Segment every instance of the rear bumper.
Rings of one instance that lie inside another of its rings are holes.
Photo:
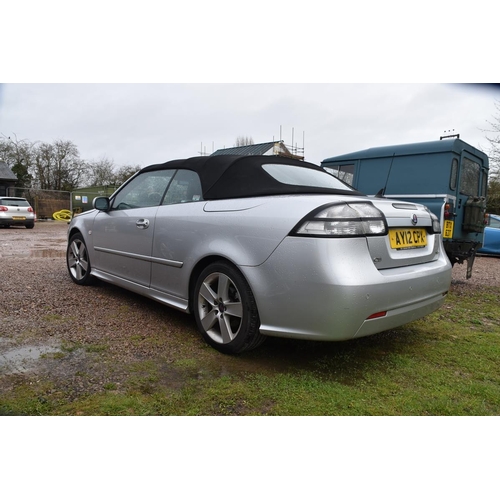
[[[25,219],[15,219],[11,217],[0,217],[0,225],[22,225],[31,224],[35,222],[35,216],[26,216]]]
[[[314,340],[345,340],[373,334],[402,325],[431,313],[442,305],[451,283],[451,264],[442,251],[437,260],[428,263],[378,271],[370,258],[364,238],[337,240],[306,238],[287,238],[263,266],[243,269],[256,297],[261,321],[261,333],[272,336],[303,338]],[[382,311],[387,312],[384,317],[373,319],[366,318]]]
[[[364,321],[354,336],[356,338],[367,336],[400,326],[423,317],[433,312],[444,304],[446,296],[446,291],[433,297],[431,297],[418,303],[410,303],[404,306],[387,311],[387,315],[385,317],[374,319]]]

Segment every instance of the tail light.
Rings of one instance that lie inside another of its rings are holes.
[[[0,205],[0,211],[8,211],[8,207],[6,206]]]
[[[489,214],[485,214],[484,219],[484,223],[485,227],[487,224],[488,226],[490,222],[489,221],[490,217]]]
[[[327,205],[319,208],[312,212],[301,221],[290,234],[297,236],[330,237],[348,237],[386,235],[388,231],[386,220],[382,212],[369,202],[355,202],[351,203],[342,203]]]
[[[449,202],[447,202],[444,207],[444,219],[450,219],[454,217],[455,215],[453,212],[453,204]]]
[[[33,208],[31,207],[30,207],[28,208],[28,212],[31,212],[29,213],[34,212]]]

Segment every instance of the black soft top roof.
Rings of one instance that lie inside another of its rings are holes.
[[[198,173],[200,177],[204,199],[209,200],[269,195],[292,194],[338,194],[361,195],[346,184],[346,189],[337,189],[283,184],[270,175],[261,166],[265,164],[285,164],[294,167],[307,168],[320,171],[328,175],[322,168],[312,163],[276,156],[256,156],[222,155],[220,156],[203,156],[174,160],[161,164],[156,164],[143,168],[141,172],[163,169],[183,169],[192,170]]]

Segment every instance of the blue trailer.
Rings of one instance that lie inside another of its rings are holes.
[[[471,276],[474,259],[478,250],[483,244],[489,164],[487,155],[462,140],[457,136],[442,140],[382,147],[377,147],[325,159],[321,164],[323,168],[365,194],[381,197],[398,199],[410,203],[423,203],[440,219],[444,246],[452,265],[467,262],[467,279]]]

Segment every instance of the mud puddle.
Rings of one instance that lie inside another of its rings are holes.
[[[45,355],[60,352],[60,349],[53,346],[43,345],[24,345],[10,348],[0,353],[0,374],[24,373],[32,371],[37,368],[37,362]],[[0,346],[4,343],[0,342]]]

